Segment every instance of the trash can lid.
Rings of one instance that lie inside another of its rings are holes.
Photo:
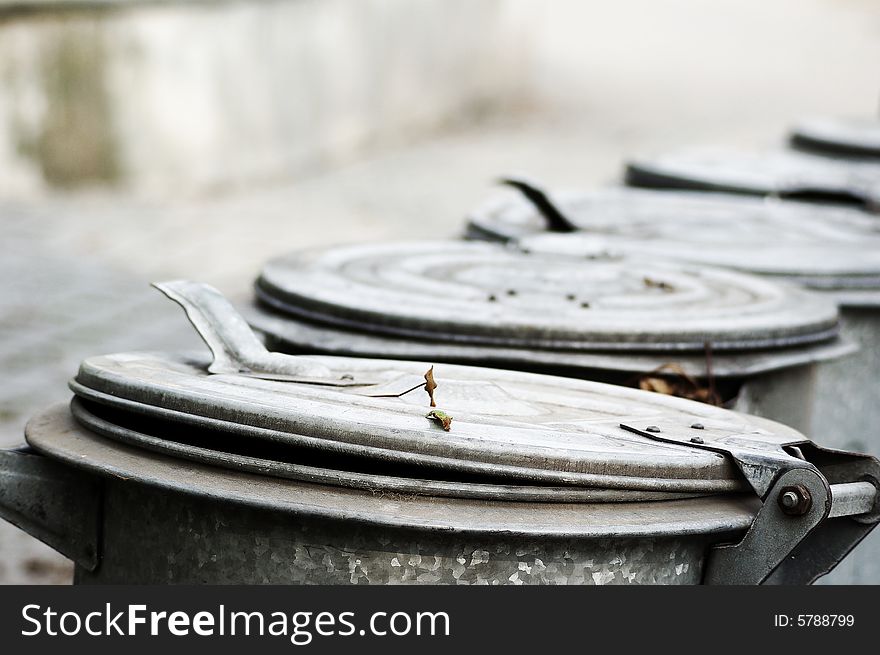
[[[592,350],[556,350],[477,345],[406,338],[316,323],[275,311],[258,301],[240,305],[249,324],[266,336],[273,347],[284,352],[448,362],[514,369],[550,372],[556,374],[595,380],[597,375],[626,376],[621,382],[625,384],[654,373],[670,372],[700,381],[710,374],[716,380],[746,380],[770,372],[839,358],[853,353],[858,349],[853,343],[837,338],[824,343],[794,347],[745,351],[715,352],[710,349],[699,352],[615,352]]]
[[[650,258],[621,257],[599,249],[580,259],[526,253],[490,243],[439,241],[355,245],[298,252],[268,262],[256,283],[258,297],[278,310],[311,321],[374,333],[446,342],[544,349],[599,350],[619,352],[652,351],[704,352],[708,342],[715,351],[782,347],[827,341],[836,335],[837,313],[832,301],[754,276],[695,265],[663,262]]]
[[[783,197],[860,205],[872,209],[880,207],[880,165],[818,156],[795,151],[778,150],[755,152],[716,148],[692,148],[652,157],[637,157],[628,162],[626,172],[626,182],[633,186],[721,191],[758,195],[774,195]]]
[[[843,118],[817,117],[800,121],[793,129],[791,135],[792,146],[823,153],[845,156],[875,158],[880,157],[880,118]]]
[[[239,471],[198,462],[185,461],[102,437],[78,423],[62,403],[31,418],[25,430],[28,443],[43,455],[119,483],[142,485],[168,492],[227,502],[238,506],[284,514],[297,518],[308,517],[395,528],[408,528],[446,534],[496,535],[571,538],[621,538],[647,536],[678,536],[692,534],[722,534],[732,537],[750,528],[761,502],[752,494],[729,494],[663,501],[596,503],[489,502],[478,498],[438,498],[417,494],[397,494],[377,489],[358,489],[279,478],[250,471]]]
[[[368,462],[376,474],[390,466],[438,473],[423,474],[430,479],[570,486],[598,489],[683,493],[721,493],[743,490],[743,479],[729,460],[718,452],[649,438],[631,429],[655,431],[655,426],[694,433],[695,438],[744,440],[772,449],[806,441],[799,432],[775,422],[676,397],[579,380],[477,367],[362,358],[289,356],[266,351],[223,297],[209,287],[180,282],[161,285],[164,291],[180,303],[215,355],[211,358],[167,354],[125,353],[85,359],[71,385],[76,396],[91,407],[104,407],[116,413],[105,418],[116,425],[135,427],[151,424],[208,430],[216,436],[212,447],[223,450],[223,440],[264,442],[287,453],[291,461],[317,450],[344,464],[349,457]]]
[[[746,272],[782,278],[817,290],[868,292],[880,303],[880,220],[866,213],[844,208],[722,194],[618,188],[552,193],[552,202],[579,231],[565,234],[547,234],[545,223],[537,209],[524,199],[505,194],[489,200],[469,215],[469,232],[472,237],[518,240],[521,247],[531,251],[582,256],[599,248],[640,258],[663,257],[681,261],[732,268]]]

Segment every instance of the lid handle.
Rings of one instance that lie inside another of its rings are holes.
[[[213,353],[213,361],[207,370],[211,373],[242,373],[260,376],[303,378],[328,378],[331,374],[330,369],[314,360],[268,351],[244,319],[226,298],[215,288],[207,284],[184,280],[156,283],[152,285],[184,309],[189,320]]]
[[[548,193],[535,183],[523,177],[515,176],[508,176],[499,180],[500,183],[516,189],[526,198],[546,221],[546,227],[549,232],[568,233],[579,231],[577,225],[568,218],[550,198]]]

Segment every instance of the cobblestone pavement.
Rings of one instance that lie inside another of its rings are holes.
[[[816,0],[787,6],[805,7],[796,34],[786,34],[788,48],[776,59],[773,39],[751,43],[751,51],[722,60],[728,78],[719,77],[708,62],[692,67],[693,79],[677,76],[661,59],[644,66],[643,79],[633,80],[634,60],[615,41],[614,52],[629,80],[614,75],[615,64],[593,58],[606,36],[596,33],[584,49],[590,58],[581,78],[546,76],[554,104],[390,150],[307,179],[166,202],[123,198],[99,193],[22,201],[0,200],[0,447],[19,443],[26,418],[46,405],[70,397],[65,385],[82,358],[97,353],[123,350],[201,347],[178,308],[147,287],[150,281],[179,277],[206,280],[232,296],[244,297],[260,264],[268,257],[294,248],[335,242],[395,238],[444,238],[458,235],[466,208],[479,201],[499,172],[526,172],[560,187],[616,180],[624,154],[689,142],[764,143],[780,135],[789,119],[803,113],[871,113],[876,103],[875,63],[880,60],[880,10],[857,0],[835,4]],[[70,566],[47,548],[0,521],[0,583],[69,581]],[[816,50],[831,17],[835,26],[834,47]],[[636,44],[642,31],[623,37]],[[736,101],[724,88],[736,84]]]

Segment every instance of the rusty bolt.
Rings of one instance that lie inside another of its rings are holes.
[[[780,492],[778,499],[778,503],[783,512],[788,515],[797,516],[801,516],[807,513],[812,505],[812,498],[807,488],[802,485],[786,486]]]
[[[701,423],[695,423],[690,426],[693,429],[702,430],[704,429],[704,425]]]
[[[703,444],[704,440],[700,437],[691,437],[690,442],[697,444]]]
[[[652,425],[645,428],[645,431],[653,433],[660,433],[661,431],[659,427],[655,426]]]

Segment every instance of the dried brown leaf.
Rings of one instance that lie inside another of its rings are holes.
[[[434,391],[438,386],[434,380],[433,371],[433,364],[430,369],[425,373],[424,377],[426,382],[425,385],[425,389],[429,396],[430,400],[430,407],[436,407],[436,404],[434,396]]]
[[[643,390],[656,392],[668,395],[675,395],[675,387],[668,381],[662,378],[652,377],[643,377],[639,382],[639,388]]]
[[[644,277],[643,281],[646,287],[653,288],[657,288],[663,291],[670,292],[674,291],[674,287],[670,284],[662,280],[658,281],[653,279],[649,277]]]

